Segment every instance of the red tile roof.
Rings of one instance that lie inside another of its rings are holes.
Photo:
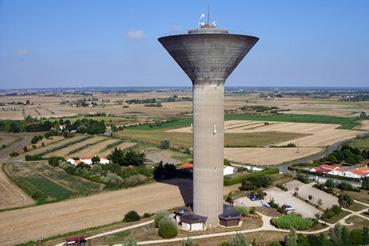
[[[176,167],[179,169],[192,169],[193,168],[193,164],[191,163],[184,163]]]

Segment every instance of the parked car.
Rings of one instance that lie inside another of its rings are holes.
[[[295,210],[294,206],[290,205],[283,205],[282,208],[283,211],[288,212]]]
[[[248,198],[252,201],[256,201],[260,200],[258,196],[255,194],[252,194],[248,195]]]

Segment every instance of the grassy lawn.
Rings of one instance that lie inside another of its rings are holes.
[[[355,225],[347,227],[351,230],[356,229],[362,229],[364,227],[369,227],[369,220],[367,220],[358,216],[351,216],[345,221],[348,223],[352,223]]]
[[[367,190],[362,190],[361,188],[360,192],[344,191],[344,193],[347,193],[352,199],[369,204],[369,191]]]
[[[257,132],[253,133],[226,133],[224,143],[226,147],[263,147],[267,145],[286,141],[300,137],[305,135],[303,134],[294,133],[276,132]],[[161,140],[166,138],[170,140],[172,146],[177,147],[182,147],[180,146],[188,147],[192,146],[192,133],[168,132],[161,130],[153,130],[149,131],[145,130],[126,130],[120,133],[119,132],[120,136],[128,138],[134,140],[139,140],[159,145]]]
[[[330,218],[325,220],[324,221],[328,223],[333,224],[337,222],[344,217],[349,214],[351,213],[343,210],[341,212]]]
[[[346,209],[348,209],[354,211],[358,211],[362,210],[366,208],[368,208],[368,207],[358,203],[354,202],[351,206]]]

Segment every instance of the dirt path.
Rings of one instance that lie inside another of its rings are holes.
[[[163,209],[168,209],[184,205],[184,201],[183,197],[187,197],[191,196],[191,180],[174,180],[168,184],[160,183],[156,183],[118,191],[102,193],[86,197],[38,206],[8,211],[0,212],[0,241],[2,245],[13,245],[28,241],[52,236],[91,227],[112,223],[121,220],[128,211],[134,209],[141,214],[145,212],[154,212]]]
[[[32,205],[34,202],[31,198],[26,195],[20,188],[10,181],[6,175],[3,170],[3,164],[1,160],[0,161],[0,195],[1,193],[0,200],[0,209],[19,207],[30,205]]]

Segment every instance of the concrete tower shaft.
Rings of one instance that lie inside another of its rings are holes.
[[[207,222],[208,226],[216,226],[219,222],[218,216],[223,213],[223,173],[224,151],[224,82],[253,46],[257,42],[258,38],[250,36],[230,34],[225,30],[218,29],[210,26],[211,27],[202,28],[189,31],[189,34],[160,37],[159,41],[189,77],[193,84],[193,158],[194,162],[193,175],[193,210],[195,214],[207,217]]]

